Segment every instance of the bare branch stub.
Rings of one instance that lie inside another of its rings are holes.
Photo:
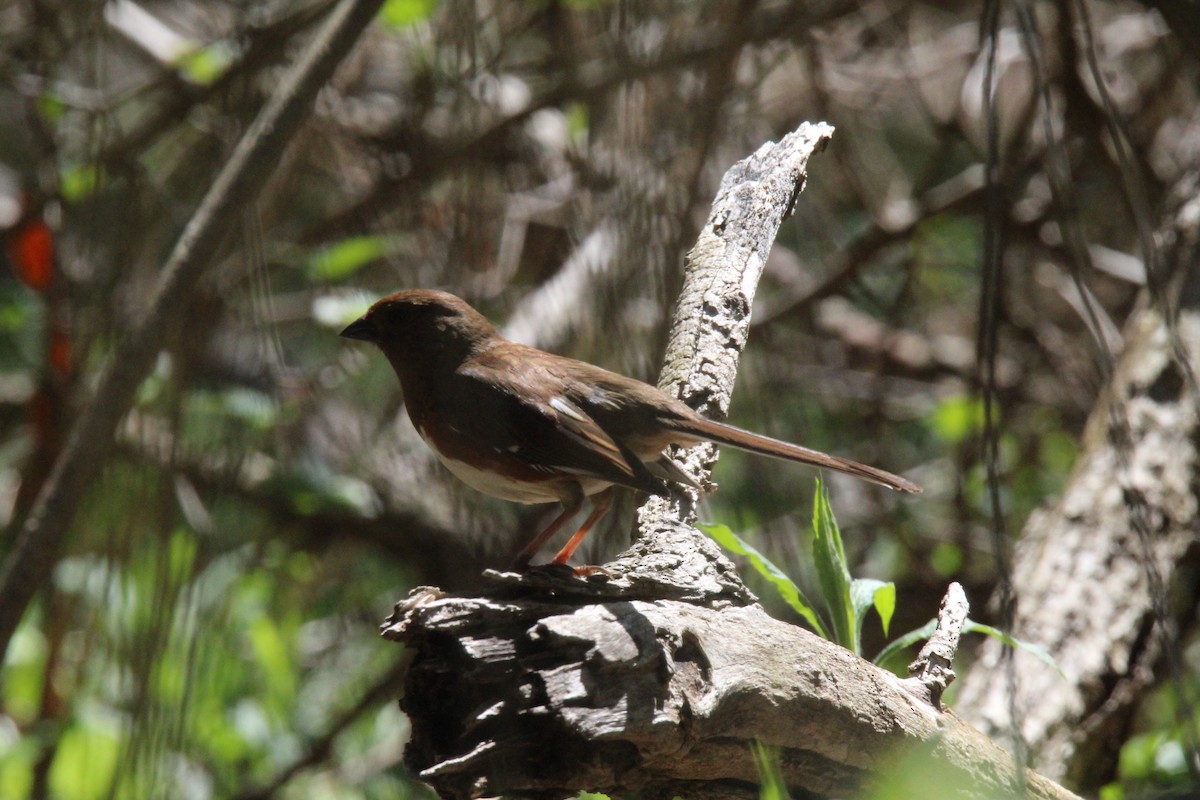
[[[952,664],[969,611],[969,604],[962,586],[952,581],[940,607],[936,629],[908,669],[910,676],[906,684],[916,695],[936,708],[941,709],[940,697],[956,676]]]
[[[753,301],[762,272],[781,223],[794,207],[795,199],[805,184],[808,159],[830,140],[834,128],[824,123],[805,123],[776,143],[768,143],[726,171],[709,216],[685,262],[685,277],[675,312],[659,386],[707,415],[722,419],[728,412],[740,357],[748,338]],[[643,546],[650,551],[670,551],[680,548],[667,540],[680,536],[699,549],[709,540],[693,528],[698,498],[694,491],[682,491],[670,498],[650,498],[639,511],[639,529]],[[715,445],[700,444],[682,451],[676,460],[704,485],[718,454]]]

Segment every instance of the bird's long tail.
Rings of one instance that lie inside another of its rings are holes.
[[[916,494],[922,492],[921,486],[890,472],[844,458],[750,432],[725,423],[698,417],[691,419],[671,420],[668,424],[675,430],[698,438],[768,456],[833,470],[854,476],[892,489]]]

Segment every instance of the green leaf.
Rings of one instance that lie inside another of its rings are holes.
[[[33,619],[36,615],[29,613],[25,622],[17,628],[10,645],[4,671],[4,680],[0,682],[0,704],[11,719],[18,724],[26,724],[37,719],[42,701],[48,653],[48,644],[39,620]]]
[[[38,111],[45,121],[53,125],[58,123],[66,113],[68,109],[67,105],[59,95],[53,94],[48,92],[38,96],[35,103]]]
[[[306,270],[309,278],[316,282],[338,282],[350,277],[363,267],[383,257],[397,252],[403,244],[403,238],[395,236],[369,235],[348,238],[318,250],[309,257]]]
[[[933,618],[921,627],[904,634],[894,640],[881,650],[873,659],[873,663],[881,665],[900,651],[918,642],[929,638],[936,629],[937,619]]]
[[[380,18],[383,23],[395,29],[403,29],[428,19],[437,8],[439,4],[438,0],[386,0],[380,12]]]
[[[760,783],[760,800],[790,800],[790,795],[780,767],[780,760],[778,751],[763,744],[756,739],[751,745]]]
[[[63,169],[60,174],[60,191],[63,199],[70,203],[79,202],[93,195],[105,182],[106,173],[102,165],[96,164],[78,164]]]
[[[225,42],[217,42],[210,45],[193,49],[176,59],[175,63],[176,67],[186,79],[198,85],[205,86],[211,85],[225,73],[233,63],[235,54],[231,47]]]
[[[963,552],[960,546],[952,542],[941,542],[934,547],[930,555],[930,564],[939,574],[949,577],[957,574],[963,563]]]
[[[958,443],[982,430],[984,422],[984,406],[981,398],[959,395],[946,398],[934,409],[929,418],[929,424],[934,434],[947,443]]]
[[[120,745],[116,732],[110,729],[110,724],[96,719],[84,719],[81,723],[68,728],[59,741],[49,777],[52,796],[80,800],[100,800],[108,796],[110,786],[117,764]]]
[[[861,652],[856,633],[858,626],[857,616],[851,593],[851,577],[849,573],[840,533],[828,502],[828,495],[822,482],[818,477],[813,518],[813,556],[823,600],[829,609],[833,625],[833,640],[856,653]]]
[[[861,652],[862,630],[866,616],[874,605],[876,592],[885,584],[881,581],[870,579],[852,579],[850,586],[850,594],[854,618],[854,634],[855,652]]]
[[[896,590],[894,582],[885,582],[872,579],[853,579],[851,586],[851,594],[857,619],[857,639],[861,644],[861,631],[866,614],[873,607],[880,617],[884,634],[887,635],[891,619],[894,613],[896,602]]]
[[[984,633],[996,639],[1009,646],[1019,648],[1033,655],[1055,670],[1065,680],[1066,676],[1052,656],[1040,645],[1020,640],[1005,632],[992,626],[976,622],[968,618],[965,622],[963,628],[963,633]]]
[[[757,550],[734,533],[728,526],[721,524],[699,524],[698,528],[704,531],[726,550],[735,554],[747,557],[754,569],[775,587],[784,601],[808,621],[815,632],[827,640],[829,636],[814,607],[795,583],[775,565]]]

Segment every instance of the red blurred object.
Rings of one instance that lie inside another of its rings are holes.
[[[54,277],[54,247],[53,234],[46,221],[39,216],[30,218],[20,223],[7,234],[8,257],[19,279],[34,291],[45,292],[52,285]]]

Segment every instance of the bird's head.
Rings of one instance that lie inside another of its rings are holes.
[[[499,334],[488,320],[463,300],[449,293],[433,290],[405,290],[388,295],[374,303],[366,313],[341,331],[340,336],[375,343],[393,363],[445,358],[462,358]]]

